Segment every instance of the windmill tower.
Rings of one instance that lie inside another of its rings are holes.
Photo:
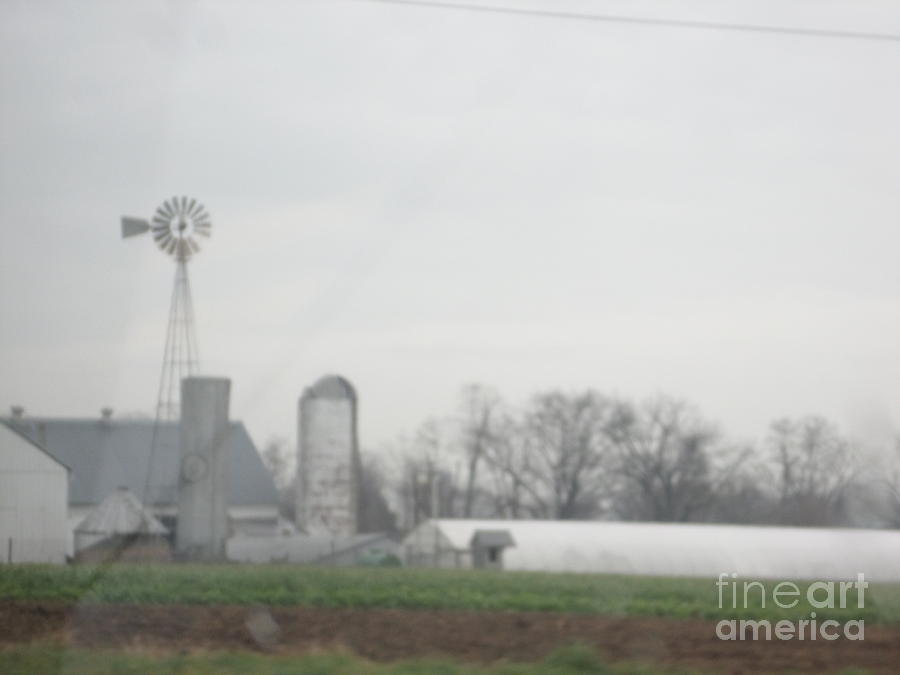
[[[122,238],[130,238],[150,231],[160,250],[176,259],[175,279],[171,297],[167,331],[156,406],[156,420],[154,438],[159,421],[177,421],[180,415],[180,388],[182,379],[195,373],[198,361],[198,351],[194,325],[194,317],[187,263],[200,250],[196,236],[210,237],[211,227],[209,216],[204,207],[195,200],[183,196],[166,200],[156,210],[150,221],[127,216],[121,218]]]

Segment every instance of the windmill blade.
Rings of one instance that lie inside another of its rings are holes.
[[[123,216],[121,219],[122,238],[126,238],[139,235],[145,233],[150,229],[150,225],[146,220],[132,217]]]
[[[156,210],[162,212],[162,214],[170,219],[175,215],[175,212],[168,200],[167,200]]]

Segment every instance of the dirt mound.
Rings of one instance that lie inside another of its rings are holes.
[[[113,648],[149,647],[170,650],[220,649],[270,649],[284,654],[339,646],[379,662],[437,655],[478,662],[539,660],[556,648],[578,642],[590,645],[611,661],[625,660],[714,669],[724,673],[833,672],[855,666],[879,673],[896,673],[900,668],[900,627],[866,626],[865,640],[724,642],[715,638],[714,623],[707,621],[549,613],[322,609],[298,607],[89,605],[70,607],[48,604],[0,602],[0,645],[58,638],[74,646]]]

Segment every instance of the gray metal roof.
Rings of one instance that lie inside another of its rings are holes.
[[[34,442],[71,469],[69,499],[70,505],[97,505],[120,487],[128,488],[144,502],[157,505],[176,505],[180,455],[177,422],[163,422],[159,424],[157,449],[154,453],[148,495],[143,498],[149,463],[154,424],[153,420],[39,418],[27,417],[23,419],[6,419],[6,423]],[[231,422],[225,448],[228,456],[228,503],[232,506],[276,506],[278,499],[277,490],[242,422]]]

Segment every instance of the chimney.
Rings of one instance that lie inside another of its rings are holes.
[[[24,406],[18,405],[11,406],[12,419],[18,421],[23,420],[25,411]]]
[[[110,420],[113,414],[113,409],[110,407],[103,407],[101,410],[101,417],[102,421],[107,422]]]

